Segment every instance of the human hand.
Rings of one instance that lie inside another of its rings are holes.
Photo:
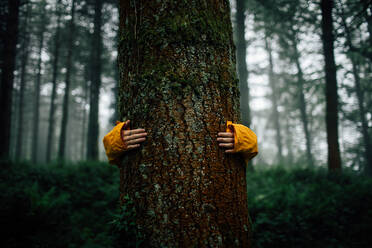
[[[139,144],[143,142],[146,140],[147,132],[146,134],[145,129],[134,129],[132,130],[122,130],[121,133],[121,137],[123,141],[126,145],[127,146],[127,150],[129,150],[137,148],[141,145]],[[128,126],[130,122],[130,119],[127,123]]]
[[[219,132],[218,135],[217,140],[219,143],[219,147],[227,148],[227,150],[225,150],[225,153],[233,153],[234,149],[234,133],[228,132]]]

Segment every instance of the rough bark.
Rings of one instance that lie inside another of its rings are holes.
[[[56,31],[54,39],[54,55],[53,65],[52,86],[52,90],[50,103],[49,122],[48,131],[47,142],[46,163],[50,162],[51,158],[51,154],[53,145],[54,127],[55,119],[54,121],[55,111],[55,106],[57,83],[58,71],[59,59],[60,47],[61,43],[60,38],[60,32],[61,12],[60,8],[61,2],[61,0],[58,0],[56,9],[57,15],[57,24]]]
[[[63,161],[65,158],[65,150],[66,138],[68,119],[69,100],[70,90],[70,84],[72,68],[72,58],[74,42],[75,18],[75,0],[72,0],[71,13],[71,17],[69,25],[68,49],[67,54],[66,68],[65,89],[63,103],[63,111],[61,123],[61,130],[59,144],[59,149],[58,156],[60,161]]]
[[[276,132],[276,143],[278,150],[278,155],[277,153],[279,163],[283,162],[282,141],[281,129],[279,117],[278,104],[278,97],[277,93],[278,91],[275,84],[274,71],[273,67],[274,67],[273,63],[272,52],[271,46],[268,40],[270,38],[266,37],[265,38],[265,48],[268,54],[269,64],[268,70],[269,80],[269,84],[272,91],[271,96],[273,119]]]
[[[39,118],[40,96],[40,87],[42,75],[41,76],[42,62],[42,52],[44,44],[44,36],[46,25],[45,27],[46,17],[45,8],[46,4],[45,0],[43,0],[42,3],[42,9],[43,7],[40,26],[39,41],[39,47],[37,69],[37,73],[34,92],[35,90],[35,100],[34,107],[33,122],[32,153],[32,159],[33,163],[36,163],[38,158],[37,156],[38,152],[39,128]]]
[[[137,218],[136,226],[143,240],[142,247],[250,247],[250,225],[248,216],[245,168],[242,158],[237,155],[225,155],[216,142],[217,132],[225,130],[227,120],[240,122],[238,82],[235,69],[235,49],[233,43],[228,0],[184,1],[140,1],[120,0],[120,31],[119,60],[121,81],[119,90],[120,118],[132,120],[133,128],[144,127],[148,133],[147,140],[140,149],[132,151],[126,155],[120,170],[121,181],[120,186],[122,203],[133,198]]]
[[[10,136],[12,99],[12,95],[14,79],[14,75],[13,72],[15,67],[16,53],[16,47],[18,35],[18,28],[19,14],[20,0],[8,0],[5,28],[6,31],[4,37],[2,37],[2,58],[0,94],[0,158],[9,159],[10,143]]]
[[[23,39],[22,43],[21,64],[20,89],[19,90],[18,113],[17,138],[15,156],[16,161],[18,161],[22,158],[23,152],[23,147],[24,135],[23,131],[24,125],[24,98],[27,76],[27,67],[29,55],[29,49],[30,35],[28,32],[28,25],[30,8],[30,4],[28,4],[24,21],[23,26]]]
[[[333,5],[333,0],[321,0],[322,23],[321,21],[323,50],[325,60],[326,98],[326,126],[327,132],[328,154],[328,167],[330,171],[337,171],[341,170],[341,161],[338,137],[338,98],[337,87],[336,68],[334,56],[334,42],[332,13]]]
[[[90,93],[90,102],[89,117],[88,128],[87,151],[87,158],[90,160],[98,160],[98,146],[99,126],[98,122],[99,112],[99,97],[101,81],[101,62],[102,40],[101,28],[102,26],[102,8],[103,4],[102,0],[95,0],[95,4],[94,7],[95,11],[94,18],[94,28],[92,50],[92,57],[91,64],[92,62]]]

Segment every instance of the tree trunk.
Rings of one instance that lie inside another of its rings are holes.
[[[359,73],[360,72],[358,63],[352,53],[350,57],[352,65],[352,71],[354,79],[355,85],[355,90],[358,102],[359,111],[359,115],[362,126],[362,133],[364,144],[364,153],[366,164],[365,171],[367,175],[372,176],[372,146],[370,137],[368,129],[368,122],[366,118],[366,113],[364,99],[364,93],[361,85]],[[352,41],[351,33],[345,19],[345,15],[342,6],[341,9],[342,23],[345,31],[346,43],[348,47],[349,52],[356,51]]]
[[[27,10],[25,18],[23,25],[23,39],[22,44],[21,65],[20,88],[19,92],[18,113],[18,127],[16,147],[15,158],[17,162],[22,158],[23,154],[23,143],[25,140],[23,131],[24,123],[24,98],[25,88],[27,73],[27,67],[29,55],[29,49],[30,35],[28,32],[28,25],[30,8],[30,4],[27,5]]]
[[[369,9],[370,15],[368,12],[368,7],[366,10],[364,16],[367,23],[368,37],[369,48],[372,47],[372,6],[370,6]],[[368,57],[371,63],[372,61],[372,51],[371,53],[370,49],[365,49],[368,50],[363,53],[360,55]]]
[[[321,0],[322,22],[322,33],[323,51],[325,60],[326,98],[326,126],[327,132],[328,154],[328,167],[330,171],[341,171],[341,161],[338,137],[338,98],[337,87],[336,68],[334,56],[334,47],[333,24],[332,16],[333,2],[332,0]]]
[[[237,32],[236,30],[237,38],[236,43],[237,57],[238,73],[239,79],[240,97],[240,101],[242,124],[250,127],[251,121],[249,102],[249,95],[248,76],[248,72],[246,60],[246,52],[245,27],[245,0],[236,0],[236,10],[237,8],[236,17],[236,22]]]
[[[216,139],[218,132],[226,130],[226,120],[240,122],[238,83],[235,66],[235,49],[233,45],[229,6],[228,0],[184,1],[138,1],[120,0],[120,31],[119,60],[121,81],[119,91],[120,117],[125,120],[131,119],[133,128],[144,127],[148,133],[148,138],[141,148],[127,153],[120,169],[121,182],[120,186],[122,203],[126,202],[128,198],[134,200],[138,237],[144,240],[140,247],[250,247],[250,225],[247,208],[247,197],[244,162],[239,155],[226,155],[218,146]]]
[[[249,127],[251,124],[251,114],[249,102],[250,102],[249,90],[248,81],[248,72],[246,60],[246,56],[247,50],[245,36],[245,16],[246,18],[245,11],[246,9],[244,0],[236,0],[236,10],[237,8],[236,17],[236,38],[237,36],[236,44],[237,64],[239,81],[240,97],[240,101],[241,119],[243,124]],[[250,161],[248,164],[248,170],[251,172],[255,171],[253,165]]]
[[[87,156],[88,160],[98,160],[99,151],[98,146],[99,126],[98,122],[99,112],[99,97],[101,81],[101,62],[102,40],[101,28],[102,24],[102,0],[95,0],[94,28],[92,50],[92,61],[91,59],[92,67],[91,75],[92,77],[91,81],[90,96],[90,106],[88,128]]]
[[[301,65],[299,59],[300,59],[300,55],[298,51],[296,38],[294,37],[292,41],[293,41],[294,51],[294,58],[297,70],[298,89],[299,97],[299,105],[301,117],[301,119],[303,126],[305,136],[306,146],[306,152],[308,164],[309,168],[314,166],[313,158],[311,150],[311,135],[309,129],[308,114],[307,116],[306,103],[304,93],[304,87],[303,85],[305,81],[303,75],[303,73]]]
[[[271,46],[268,41],[269,37],[265,37],[265,48],[268,54],[269,62],[269,71],[268,73],[269,77],[269,81],[270,87],[272,91],[271,98],[272,103],[273,119],[275,127],[276,133],[276,143],[278,150],[278,155],[277,153],[279,163],[283,162],[282,141],[281,128],[279,118],[278,106],[278,102],[277,89],[275,83],[273,65],[272,51]]]
[[[51,154],[53,145],[54,127],[55,119],[54,121],[55,111],[55,106],[57,82],[58,72],[58,67],[60,47],[61,44],[60,39],[60,32],[61,12],[60,8],[61,2],[61,0],[58,0],[56,9],[57,15],[57,24],[54,43],[54,57],[53,64],[52,89],[50,106],[49,121],[48,133],[47,140],[47,145],[46,162],[49,163],[51,159]]]
[[[81,153],[81,160],[85,160],[87,159],[86,154],[87,137],[86,124],[87,114],[86,107],[89,101],[89,82],[90,74],[89,70],[90,66],[88,65],[86,65],[84,71],[84,98],[83,113],[82,111],[83,119],[82,126]]]
[[[65,153],[66,134],[67,130],[68,116],[69,101],[70,87],[70,82],[72,67],[72,58],[74,42],[74,35],[75,25],[74,21],[75,11],[75,0],[72,0],[71,13],[68,42],[67,60],[66,65],[65,93],[63,103],[63,111],[61,123],[61,129],[59,147],[59,151],[58,156],[60,161],[62,161],[66,158]]]
[[[14,72],[16,56],[16,49],[18,34],[19,9],[20,5],[20,0],[8,0],[6,21],[5,28],[6,32],[1,42],[3,43],[2,52],[1,83],[0,88],[0,159],[9,159],[10,143],[10,138],[11,120],[12,112],[11,114],[12,102],[12,95],[14,79]]]
[[[287,159],[288,166],[289,165],[293,165],[294,162],[293,149],[292,133],[291,131],[290,122],[289,124],[290,117],[288,117],[287,116],[285,125],[286,135],[286,146],[288,150]]]
[[[32,159],[33,163],[37,163],[38,155],[37,157],[38,150],[39,128],[39,118],[40,96],[40,88],[41,80],[42,58],[42,52],[44,43],[44,39],[46,16],[45,10],[46,4],[45,0],[42,1],[42,6],[43,10],[42,11],[40,32],[39,35],[39,52],[38,65],[36,81],[35,86],[35,97],[34,110],[33,121],[32,154]]]

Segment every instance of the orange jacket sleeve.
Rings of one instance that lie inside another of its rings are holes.
[[[128,121],[124,122],[118,122],[117,120],[115,127],[103,138],[103,142],[106,153],[107,156],[110,164],[114,164],[119,165],[120,163],[120,159],[127,149],[127,145],[124,142],[121,136],[122,130],[130,130],[129,128]]]
[[[235,124],[230,121],[227,121],[226,133],[227,132],[233,132],[234,134],[234,152],[238,153],[242,153],[244,159],[246,163],[258,154],[257,136],[256,135],[251,129],[241,124]]]

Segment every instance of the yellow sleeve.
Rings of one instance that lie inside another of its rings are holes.
[[[119,165],[120,163],[120,159],[121,157],[127,149],[127,145],[124,142],[121,136],[122,129],[123,130],[129,130],[128,123],[128,121],[124,122],[116,122],[116,126],[103,138],[103,142],[106,153],[107,156],[110,164],[114,164]]]
[[[230,121],[227,121],[226,133],[227,132],[233,132],[234,134],[234,152],[242,154],[244,159],[246,163],[258,154],[257,136],[256,135],[251,129],[241,124],[235,124]]]

